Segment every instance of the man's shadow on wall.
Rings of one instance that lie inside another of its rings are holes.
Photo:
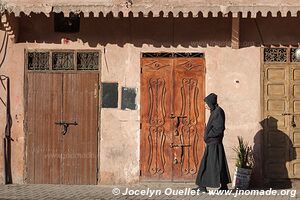
[[[254,160],[255,162],[252,175],[250,184],[252,188],[268,188],[281,189],[292,188],[292,182],[288,175],[288,170],[286,164],[288,162],[296,159],[296,152],[292,142],[288,134],[278,129],[278,121],[275,117],[270,117],[265,119],[260,122],[262,129],[258,131],[254,138],[254,144],[253,148]]]

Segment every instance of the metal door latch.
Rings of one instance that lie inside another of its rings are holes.
[[[290,115],[292,115],[291,125],[294,129],[296,126],[295,119],[295,115],[291,113],[282,113],[283,116]]]
[[[178,164],[178,160],[179,159],[175,158],[174,157],[173,164]]]
[[[283,116],[288,115],[293,115],[290,113],[282,113]]]
[[[171,113],[170,117],[171,119],[175,119],[175,134],[173,135],[178,136],[179,134],[178,128],[180,123],[180,118],[187,118],[187,116],[177,116],[172,113]]]
[[[294,129],[296,126],[294,114],[292,117],[291,125]]]
[[[69,126],[72,125],[77,126],[78,125],[76,121],[74,122],[69,122],[61,121],[59,122],[55,122],[56,125],[60,125],[64,127],[63,128],[62,134],[65,135],[67,133],[68,129]]]
[[[170,146],[170,148],[179,147],[189,147],[192,145],[188,144],[175,144],[171,143]]]

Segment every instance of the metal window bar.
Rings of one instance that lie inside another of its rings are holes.
[[[152,52],[148,52],[146,53],[142,53],[142,57],[145,58],[159,57],[162,58],[168,58],[185,57],[191,57],[204,58],[204,53],[190,52],[191,53],[183,52],[170,53],[164,52],[158,52],[154,53]]]
[[[286,48],[264,48],[264,52],[263,50],[264,56],[264,62],[270,62],[272,63],[277,62],[281,63],[288,62],[288,49]]]
[[[84,50],[78,50],[80,51],[72,50],[36,50],[30,51],[29,49],[25,54],[26,67],[28,71],[50,72],[65,71],[78,71],[76,70],[83,71],[98,71],[100,67],[100,51]]]

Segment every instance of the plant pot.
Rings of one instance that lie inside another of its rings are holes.
[[[250,181],[251,173],[252,173],[252,169],[239,168],[237,167],[236,166],[233,179],[233,183],[232,187],[236,189],[248,189]]]

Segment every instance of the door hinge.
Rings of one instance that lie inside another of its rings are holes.
[[[142,171],[140,169],[140,176],[142,176]]]
[[[141,67],[140,72],[142,75],[142,69]]]
[[[97,166],[96,173],[96,180],[98,184],[99,178],[99,168]]]
[[[140,123],[140,129],[142,129],[142,123]]]

